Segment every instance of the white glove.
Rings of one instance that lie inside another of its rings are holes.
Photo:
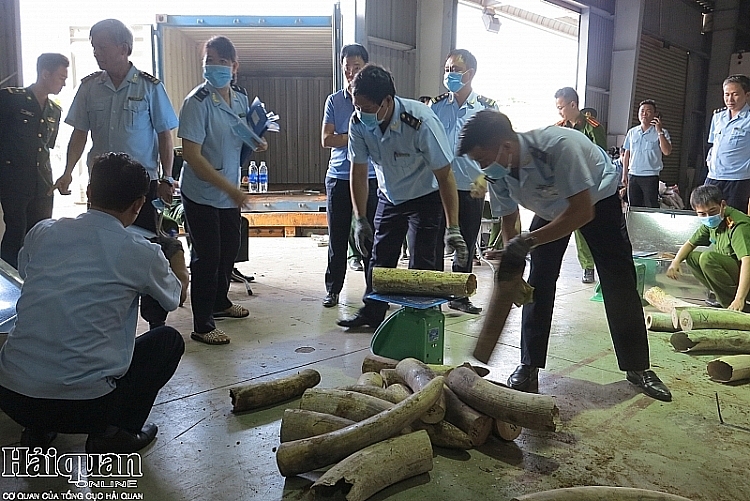
[[[480,174],[470,185],[470,197],[478,199],[484,199],[487,192],[487,182],[486,178],[484,174]]]

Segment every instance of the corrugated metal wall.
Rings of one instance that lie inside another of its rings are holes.
[[[269,167],[269,184],[323,184],[329,158],[329,150],[322,148],[320,144],[321,126],[325,101],[333,86],[332,77],[293,77],[259,78],[240,74],[239,83],[248,90],[250,99],[257,95],[266,105],[266,109],[275,111],[280,117],[281,133],[269,133],[265,136],[269,143],[268,151],[253,155],[253,159],[257,162],[264,160]]]
[[[597,119],[607,127],[609,104],[609,90],[611,74],[611,64],[613,45],[614,21],[603,17],[595,13],[590,13],[588,23],[587,68],[586,75],[585,106],[597,109]]]
[[[184,99],[192,89],[203,81],[201,73],[202,63],[202,48],[200,44],[185,36],[178,29],[163,29],[161,42],[164,46],[164,54],[169,54],[161,63],[164,74],[164,84],[175,111],[179,114]]]
[[[664,168],[660,177],[662,181],[668,184],[678,183],[681,157],[684,119],[685,96],[688,56],[685,50],[667,46],[662,42],[643,34],[640,45],[640,57],[638,63],[631,124],[634,126],[638,124],[638,104],[645,99],[652,99],[656,101],[658,109],[661,113],[663,125],[670,133],[672,145],[672,154],[663,158]]]
[[[395,80],[397,94],[402,97],[415,98],[417,62],[416,46],[417,42],[417,0],[369,0],[366,4],[366,16],[368,40],[367,45],[370,56],[370,61],[379,64],[391,72]]]

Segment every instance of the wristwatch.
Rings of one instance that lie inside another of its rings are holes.
[[[164,176],[159,179],[159,182],[161,182],[165,183],[171,187],[175,186],[174,185],[174,178],[170,176]]]

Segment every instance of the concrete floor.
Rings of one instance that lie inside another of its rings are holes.
[[[750,499],[745,466],[750,438],[750,385],[726,386],[709,381],[704,367],[711,356],[690,356],[673,352],[666,333],[650,333],[652,365],[674,393],[673,403],[662,403],[641,395],[618,371],[601,303],[590,302],[594,286],[582,285],[572,242],[558,286],[557,304],[547,368],[540,375],[540,393],[555,395],[562,423],[555,434],[525,430],[515,442],[506,443],[493,438],[478,450],[459,452],[435,448],[433,471],[389,488],[371,498],[378,500],[509,499],[515,496],[559,487],[602,485],[654,489],[705,501]],[[150,419],[161,428],[156,442],[143,451],[143,476],[137,479],[137,488],[78,488],[63,478],[0,478],[1,499],[21,499],[21,493],[46,493],[46,499],[60,499],[68,491],[89,496],[136,494],[130,499],[169,500],[250,500],[309,499],[307,489],[319,473],[286,479],[277,472],[274,455],[283,408],[295,406],[294,402],[243,415],[232,414],[228,388],[238,384],[292,374],[302,368],[313,368],[321,372],[323,388],[351,384],[358,377],[362,360],[368,350],[372,330],[347,331],[335,325],[337,317],[355,313],[365,284],[361,273],[349,272],[338,308],[325,309],[321,305],[327,249],[311,238],[255,238],[250,241],[251,260],[238,268],[256,277],[251,298],[240,284],[232,284],[231,298],[251,310],[250,319],[221,321],[220,325],[233,339],[227,346],[208,346],[189,339],[192,324],[189,305],[170,315],[169,321],[185,336],[187,349],[177,373],[160,394]],[[483,319],[445,309],[446,319],[445,363],[461,363],[468,360]],[[520,309],[514,309],[490,365],[490,379],[504,381],[518,362]],[[21,428],[0,412],[0,444],[5,447],[17,446]],[[491,270],[485,264],[475,269],[480,284],[474,303],[485,307],[491,291]],[[83,453],[85,435],[59,436],[54,445],[60,453]],[[725,425],[718,423],[715,395],[719,397]]]

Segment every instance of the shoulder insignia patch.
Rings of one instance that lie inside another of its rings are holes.
[[[600,122],[593,118],[588,116],[586,116],[586,121],[590,124],[595,127],[599,127],[600,126]]]
[[[245,88],[235,84],[231,84],[231,88],[237,92],[247,95],[247,91]]]
[[[26,89],[21,87],[7,87],[2,90],[6,90],[8,93],[13,94],[18,94],[22,95],[27,93]]]
[[[721,112],[726,110],[727,109],[726,107],[722,107],[722,108],[717,109],[712,112],[715,114],[721,113]]]
[[[567,120],[563,119],[553,124],[556,126],[565,127],[566,121]]]
[[[355,124],[359,124],[361,121],[357,113],[352,113],[351,119]]]
[[[449,93],[445,93],[443,94],[442,94],[433,98],[432,97],[431,104],[434,104],[443,100],[449,96],[451,94]]]
[[[409,113],[403,111],[400,115],[400,120],[416,130],[417,130],[421,127],[422,121]]]
[[[496,106],[496,101],[487,97],[481,95],[477,95],[477,100],[487,108],[495,108]]]
[[[51,107],[57,111],[61,112],[62,110],[61,106],[51,100],[47,101],[50,103]]]
[[[540,161],[545,164],[548,163],[548,154],[545,152],[537,148],[529,146],[529,151],[532,157]]]
[[[93,73],[92,73],[85,77],[81,80],[81,83],[83,83],[100,76],[103,72],[102,71],[98,71]]]
[[[139,70],[139,75],[150,82],[154,84],[159,84],[160,80],[154,76],[146,72]]]
[[[197,100],[202,102],[205,98],[209,96],[210,92],[207,87],[204,84],[194,95],[194,96]]]

